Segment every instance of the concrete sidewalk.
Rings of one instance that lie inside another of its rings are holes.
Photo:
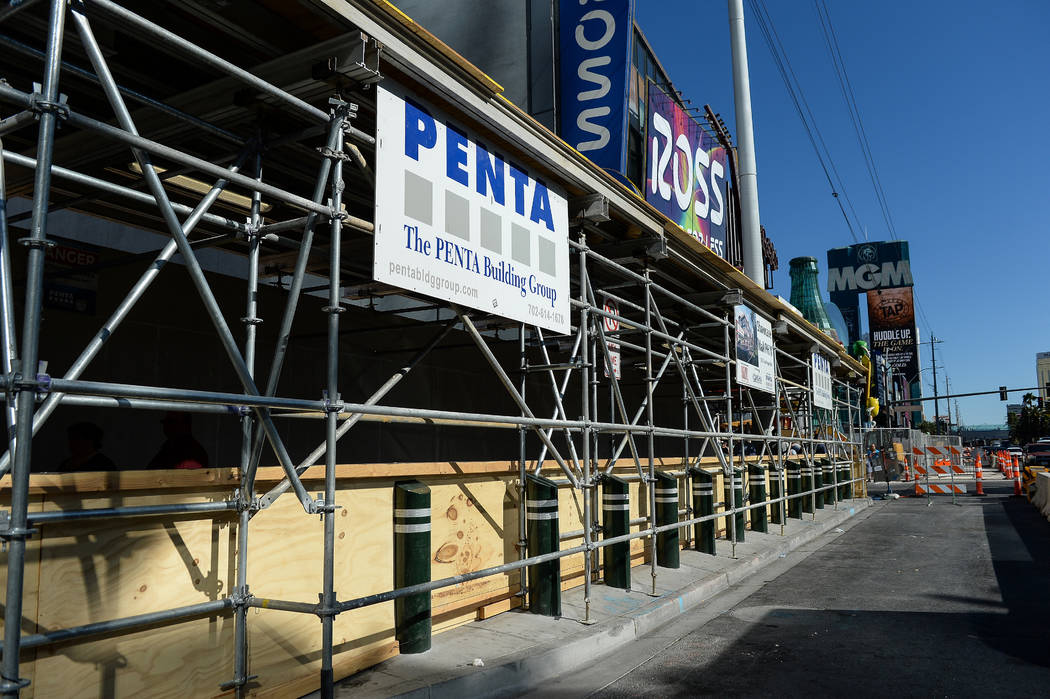
[[[336,697],[478,697],[513,696],[623,646],[657,628],[842,523],[870,505],[869,499],[855,499],[824,507],[801,520],[789,519],[781,537],[779,525],[770,525],[770,534],[746,531],[746,541],[736,545],[736,558],[731,558],[731,543],[719,538],[715,556],[682,550],[680,569],[657,568],[656,596],[651,596],[652,580],[648,564],[632,569],[633,589],[628,591],[597,584],[591,587],[591,618],[598,623],[583,624],[583,585],[563,593],[561,618],[551,618],[520,611],[507,612],[484,621],[473,622],[434,636],[432,650],[419,655],[400,655],[337,683]],[[474,666],[475,659],[480,659],[484,666]]]

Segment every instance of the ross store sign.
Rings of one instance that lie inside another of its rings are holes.
[[[735,323],[736,379],[739,384],[775,394],[774,377],[775,373],[774,352],[771,323],[746,305],[737,305],[734,310]]]
[[[531,175],[447,117],[389,81],[377,86],[376,222],[373,275],[377,281],[560,333],[570,332],[567,202],[563,193]]]
[[[818,353],[811,353],[811,384],[813,392],[813,406],[830,410],[833,406],[832,391],[832,383],[829,360]]]
[[[627,92],[633,31],[634,6],[632,0],[572,0],[559,3],[560,135],[568,143],[600,167],[622,174],[626,171]]]
[[[648,162],[645,196],[647,201],[692,236],[721,257],[726,257],[726,151],[716,140],[707,134],[694,119],[657,85],[649,83],[646,140],[646,155]]]

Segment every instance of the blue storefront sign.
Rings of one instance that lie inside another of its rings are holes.
[[[559,26],[560,98],[560,134],[563,139],[600,167],[618,173],[626,171],[627,95],[634,13],[633,0],[581,0],[560,2]]]

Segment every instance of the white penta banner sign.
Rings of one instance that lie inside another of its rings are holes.
[[[833,405],[832,396],[832,383],[829,360],[817,353],[812,353],[811,358],[811,382],[813,393],[813,405],[819,408],[832,409]]]
[[[374,240],[374,278],[378,281],[560,333],[570,332],[567,203],[564,194],[500,154],[491,143],[479,139],[456,121],[389,81],[377,87],[376,224]]]
[[[774,379],[775,367],[771,323],[767,320],[756,314],[754,310],[744,305],[737,305],[734,312],[735,322],[736,379],[739,384],[775,394]]]

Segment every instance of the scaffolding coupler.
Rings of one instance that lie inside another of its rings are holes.
[[[24,540],[31,538],[39,530],[29,527],[18,528],[10,526],[10,514],[7,510],[0,512],[0,552],[6,552],[8,541],[15,539]]]
[[[2,383],[4,391],[8,393],[18,393],[24,391],[32,391],[38,394],[50,394],[52,386],[52,378],[49,374],[43,373],[36,374],[34,379],[26,379],[22,373],[17,371],[9,374],[3,378]]]
[[[33,83],[33,92],[29,96],[28,110],[36,114],[38,118],[45,113],[53,113],[59,120],[58,125],[63,120],[69,117],[70,111],[67,103],[68,99],[66,94],[59,94],[56,101],[46,99],[43,93],[43,89],[41,83]]]

